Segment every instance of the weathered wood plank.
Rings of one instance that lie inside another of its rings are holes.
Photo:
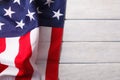
[[[104,63],[109,62],[120,62],[120,42],[64,42],[62,46],[61,58],[60,63],[84,63],[103,62],[103,63],[106,62]]]
[[[73,65],[69,64],[60,64],[60,68],[59,73],[60,80],[120,80],[120,64],[71,64]]]
[[[120,0],[67,0],[67,6],[66,15],[66,19],[120,19],[120,8],[119,10],[120,6]]]
[[[120,41],[120,20],[66,20],[65,25],[63,40],[64,41]]]

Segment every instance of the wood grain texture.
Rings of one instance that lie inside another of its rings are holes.
[[[60,63],[85,63],[100,62],[120,62],[120,42],[66,42],[64,43],[63,43],[61,55],[61,58]]]
[[[120,64],[96,64],[98,65],[94,64],[71,64],[73,65],[69,64],[60,64],[60,72],[59,74],[60,80],[120,80]]]
[[[120,20],[66,20],[65,25],[63,40],[64,41],[75,41],[73,42],[78,41],[120,41]]]
[[[120,8],[119,10],[120,4],[120,0],[67,0],[67,9],[66,13],[67,13],[66,15],[66,19],[120,19]]]
[[[120,8],[120,0],[67,0],[67,4],[66,17],[64,32],[62,48],[60,60],[60,64],[59,75],[60,80],[120,80]]]

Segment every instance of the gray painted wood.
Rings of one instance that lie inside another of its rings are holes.
[[[120,64],[71,64],[73,65],[69,64],[60,64],[60,72],[59,74],[60,80],[120,80]]]
[[[60,63],[84,63],[103,62],[103,63],[106,62],[120,62],[120,42],[64,42],[62,46],[61,58]]]
[[[75,41],[73,42],[78,41],[120,41],[120,20],[66,20],[65,25],[63,40],[64,41]]]
[[[120,0],[67,0],[67,4],[66,17],[64,32],[62,49],[61,53],[60,62],[59,76],[60,80],[120,80],[120,8]]]
[[[120,8],[119,10],[120,6],[120,0],[67,0],[67,9],[66,14],[67,12],[66,17],[66,19],[120,19]]]

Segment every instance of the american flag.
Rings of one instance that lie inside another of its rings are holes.
[[[64,21],[66,0],[0,0],[0,80],[58,80],[58,76],[59,62],[61,45],[63,32]]]

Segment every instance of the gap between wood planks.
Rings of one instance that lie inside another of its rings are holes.
[[[90,18],[86,19],[88,18],[82,19],[83,18],[79,19],[68,19],[70,18],[64,20],[120,20],[120,19],[111,19],[113,18],[109,19],[104,18],[106,19],[96,19],[98,18],[94,19],[88,19]]]
[[[61,62],[58,64],[120,64],[120,62]]]

